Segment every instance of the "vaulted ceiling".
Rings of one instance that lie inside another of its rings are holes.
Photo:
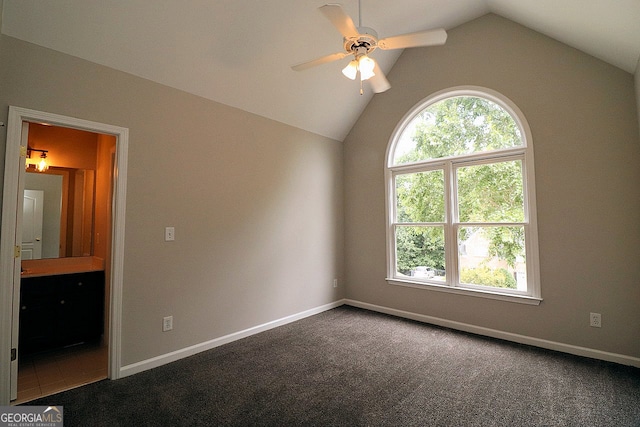
[[[366,85],[364,95],[359,95],[359,83],[346,79],[340,71],[349,59],[323,65],[301,72],[292,71],[289,66],[342,50],[342,37],[331,24],[317,9],[329,0],[198,0],[180,1],[130,0],[0,0],[3,4],[1,29],[4,34],[85,59],[334,139],[343,140],[373,95]],[[498,14],[601,59],[630,73],[636,72],[640,50],[640,0],[361,0],[360,9],[358,0],[339,0],[346,12],[364,26],[374,28],[381,37],[441,27],[450,29],[488,13]],[[378,49],[372,54],[385,72],[389,71],[402,51],[382,51]]]

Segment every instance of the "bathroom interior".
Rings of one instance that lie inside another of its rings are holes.
[[[15,403],[21,403],[107,378],[108,369],[109,299],[111,236],[111,213],[113,190],[113,175],[116,140],[114,136],[39,123],[24,123],[23,134],[28,133],[26,172],[24,176],[24,201],[21,229],[22,233],[18,360],[18,398]]]

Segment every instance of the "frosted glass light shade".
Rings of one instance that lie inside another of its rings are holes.
[[[365,55],[363,55],[359,60],[359,69],[361,76],[362,81],[369,79],[375,75],[374,71],[375,63],[372,59]]]
[[[342,71],[343,74],[348,78],[352,80],[355,80],[358,70],[358,63],[355,59],[349,62],[349,63]]]

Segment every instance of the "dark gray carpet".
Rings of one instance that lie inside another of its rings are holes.
[[[640,369],[544,350],[463,333],[344,306],[148,371],[115,381],[104,381],[34,401],[28,405],[64,405],[65,426],[421,426],[640,426]]]

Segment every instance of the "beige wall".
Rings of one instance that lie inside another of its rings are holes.
[[[640,199],[640,144],[637,122],[633,75],[495,15],[487,15],[450,31],[446,46],[405,50],[389,74],[392,90],[375,96],[345,141],[345,249],[348,298],[368,303],[541,339],[636,357],[640,357]],[[394,128],[408,110],[431,93],[459,85],[473,85],[491,88],[510,98],[523,112],[531,127],[535,153],[542,303],[534,306],[390,285],[385,282],[385,202],[383,170],[388,142]],[[589,327],[589,312],[601,312],[603,325],[600,329]]]
[[[0,36],[0,121],[6,122],[8,105],[12,105],[130,128],[124,269],[122,363],[128,365],[341,299],[343,288],[333,289],[333,278],[343,279],[342,143],[335,141],[147,81],[139,78],[4,36]],[[161,333],[162,317],[174,316],[174,331]],[[176,241],[164,243],[164,226],[175,226]],[[4,165],[5,131],[0,138],[0,165]]]

